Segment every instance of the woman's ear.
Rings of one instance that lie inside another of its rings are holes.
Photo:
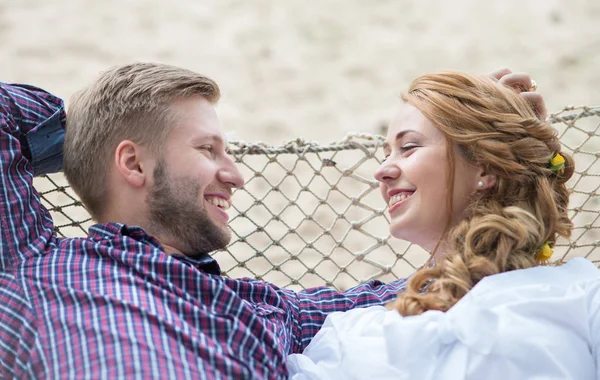
[[[484,171],[483,170],[479,176],[479,178],[477,184],[477,189],[480,190],[486,190],[491,188],[495,186],[497,180],[495,175],[487,174],[486,175]]]

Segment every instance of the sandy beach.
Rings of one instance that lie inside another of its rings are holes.
[[[212,77],[220,84],[223,95],[218,111],[225,129],[234,132],[233,139],[251,142],[261,141],[276,145],[299,137],[324,144],[343,139],[349,132],[380,133],[398,102],[398,95],[420,74],[445,68],[483,74],[502,67],[529,73],[534,77],[550,111],[557,111],[568,105],[600,105],[600,3],[596,0],[508,0],[501,2],[485,2],[473,0],[436,1],[374,0],[323,0],[318,2],[261,0],[248,1],[222,0],[168,2],[152,0],[57,0],[50,2],[35,0],[0,0],[0,81],[30,83],[44,88],[68,100],[71,94],[90,81],[101,71],[111,66],[136,61],[157,61],[186,67]],[[381,253],[380,263],[393,258],[393,272],[381,278],[392,278],[407,274],[413,267],[400,265],[393,254]],[[379,270],[348,276],[331,283],[343,289],[360,280],[383,273]],[[329,269],[316,270],[320,274],[303,285],[317,285],[327,281],[345,265],[337,264]],[[279,277],[262,276],[262,270],[233,272],[232,275],[257,275],[285,286],[296,274]],[[272,257],[255,258],[269,268],[282,260],[283,251]],[[423,255],[417,254],[413,265],[420,265]],[[292,271],[305,271],[308,267],[296,265]],[[313,266],[327,267],[317,258]],[[222,256],[234,264],[236,260]]]
[[[600,3],[595,0],[509,0],[501,2],[483,2],[475,0],[438,1],[372,0],[325,0],[316,2],[263,0],[245,1],[236,0],[180,1],[174,3],[152,0],[105,1],[81,0],[59,0],[48,2],[37,0],[0,0],[0,76],[3,81],[30,82],[46,88],[66,99],[108,66],[134,61],[150,60],[180,65],[214,77],[222,87],[223,97],[219,110],[224,126],[242,140],[278,143],[299,136],[324,143],[337,140],[350,131],[377,132],[381,124],[386,122],[400,94],[418,74],[443,69],[451,69],[485,74],[501,66],[530,73],[537,81],[550,109],[555,111],[566,104],[600,104],[600,35],[597,24],[600,13]]]

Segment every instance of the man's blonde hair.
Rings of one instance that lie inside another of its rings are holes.
[[[168,133],[174,126],[172,114],[170,108],[175,100],[195,96],[199,96],[214,104],[220,99],[220,91],[218,85],[209,78],[188,70],[169,65],[150,63],[135,63],[113,68],[103,73],[88,87],[73,95],[68,109],[66,135],[64,145],[64,172],[70,184],[95,220],[104,212],[102,208],[106,201],[108,171],[116,148],[121,141],[129,140],[148,147],[159,155],[161,151],[161,147]]]

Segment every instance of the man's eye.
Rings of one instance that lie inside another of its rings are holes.
[[[199,146],[197,149],[201,151],[205,152],[205,154],[211,157],[215,156],[215,150],[213,146],[211,145],[202,145],[204,146]]]

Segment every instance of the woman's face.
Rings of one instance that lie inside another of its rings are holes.
[[[447,146],[445,135],[414,106],[403,103],[390,123],[384,148],[386,159],[375,173],[375,177],[380,183],[380,190],[387,205],[391,220],[390,231],[392,236],[417,244],[431,251],[442,236],[448,219],[447,210],[448,174],[447,149],[455,149],[455,173],[452,218],[452,225],[458,221],[469,204],[481,178],[482,170],[466,162],[456,147]]]

